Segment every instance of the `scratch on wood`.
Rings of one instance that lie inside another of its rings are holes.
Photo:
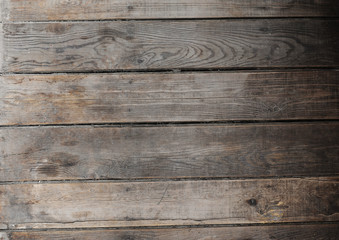
[[[163,194],[160,200],[157,204],[158,205],[161,203],[164,198],[164,197],[167,192],[169,185],[168,183],[167,185],[164,192],[163,193]]]

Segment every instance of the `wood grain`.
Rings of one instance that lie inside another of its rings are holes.
[[[4,11],[6,8],[5,6],[5,2],[4,1],[0,1],[0,25],[3,21],[3,17]],[[1,28],[2,30],[2,25]],[[6,5],[7,7],[7,4]]]
[[[19,125],[73,123],[145,122],[205,121],[236,120],[280,120],[303,119],[339,119],[339,71],[311,71],[291,72],[286,72],[196,73],[174,74],[101,74],[27,75],[8,75],[0,77],[0,124],[9,125]]]
[[[70,127],[54,127],[4,128],[0,129],[0,181],[87,179],[175,178],[204,177],[251,177],[312,176],[335,175],[339,172],[339,122],[323,123],[319,122],[311,124],[299,123],[273,124],[217,125],[206,126],[202,125],[157,127],[92,127],[88,126]]]
[[[225,1],[215,0],[134,0],[127,1],[111,0],[102,0],[98,1],[86,0],[71,0],[67,1],[57,0],[3,0],[5,5],[3,10],[6,21],[35,21],[58,20],[86,20],[109,19],[146,19],[159,18],[163,19],[170,18],[221,18],[230,17],[234,18],[251,17],[308,17],[321,16],[326,17],[333,16],[338,17],[339,13],[339,5],[337,0],[319,0],[315,1],[303,0],[281,0],[277,1],[257,0],[229,0]]]
[[[214,69],[270,67],[338,67],[339,51],[339,34],[337,30],[339,20],[309,19],[273,19],[269,20],[261,19],[251,20],[215,20],[193,21],[117,21],[111,22],[103,21],[99,22],[21,23],[4,24],[4,72],[65,72],[131,70],[188,69]]]
[[[247,239],[256,240],[270,240],[274,239],[285,240],[336,240],[339,233],[339,224],[325,224],[317,225],[311,224],[309,225],[290,225],[268,226],[234,227],[203,228],[155,229],[120,230],[85,230],[81,231],[77,230],[69,231],[37,231],[11,232],[7,234],[8,240],[30,240],[34,239],[45,240],[53,239],[58,240],[64,240],[68,239],[77,240],[91,240],[96,239],[105,240],[109,240],[113,239],[118,240],[131,240],[135,239],[142,240],[156,240],[160,239],[165,240],[203,240],[207,239],[212,240],[226,240],[224,239],[241,240]]]
[[[231,180],[148,182],[103,183],[99,182],[91,183],[22,184],[0,185],[1,196],[0,201],[2,208],[0,212],[0,217],[4,223],[8,223],[9,229],[46,228],[100,227],[145,226],[218,224],[233,224],[256,223],[325,221],[339,221],[338,191],[339,183],[338,178],[308,178],[302,179],[294,178],[292,179]]]
[[[3,34],[2,27],[3,25],[0,21],[0,79],[2,74],[3,68],[4,53],[3,40]]]

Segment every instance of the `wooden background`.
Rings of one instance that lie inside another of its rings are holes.
[[[231,239],[242,240],[277,239],[334,240],[339,238],[339,28],[339,0],[129,0],[1,0],[0,6],[0,240],[55,239],[116,239],[120,240],[135,239]]]

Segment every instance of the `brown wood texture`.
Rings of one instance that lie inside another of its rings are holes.
[[[58,240],[91,240],[96,239],[105,240],[109,240],[113,239],[118,240],[155,240],[159,239],[166,240],[226,240],[224,239],[241,240],[247,239],[256,240],[270,240],[274,239],[285,240],[337,240],[339,233],[339,224],[323,224],[319,225],[311,224],[309,225],[289,225],[267,226],[235,227],[200,228],[174,229],[148,229],[126,230],[85,230],[81,231],[77,230],[69,231],[37,231],[15,232],[3,233],[3,235],[7,237],[8,240],[30,240],[32,239],[47,240],[53,239]]]
[[[312,124],[296,123],[262,124],[195,126],[141,127],[92,127],[88,126],[70,127],[52,127],[6,128],[0,129],[0,181],[45,180],[84,179],[175,178],[204,177],[267,177],[290,176],[313,176],[336,175],[339,170],[339,146],[338,123],[317,123]]]
[[[0,217],[4,223],[8,224],[8,229],[47,228],[99,227],[148,226],[219,224],[266,223],[289,222],[335,221],[339,220],[338,190],[339,184],[338,178],[293,178],[289,179],[228,180],[149,182],[125,182],[115,183],[109,182],[79,183],[29,184],[20,184],[0,185],[1,196],[0,201],[2,207],[0,211]]]
[[[259,72],[253,72],[195,73],[170,74],[156,73],[145,74],[141,73],[100,74],[26,75],[8,75],[0,77],[0,124],[7,125],[16,125],[74,123],[147,122],[209,121],[236,120],[278,120],[311,119],[339,119],[339,71]]]
[[[319,16],[328,17],[330,16],[339,17],[339,5],[337,0],[319,0],[315,1],[305,0],[281,0],[277,1],[257,0],[229,0],[225,1],[215,0],[132,0],[128,1],[114,0],[102,0],[98,1],[88,0],[70,0],[66,1],[60,0],[3,0],[4,5],[3,10],[5,20],[10,21],[35,21],[58,20],[82,20],[115,19],[149,19],[156,18],[160,19],[173,18],[222,18],[229,17],[233,18],[260,17],[309,17]]]
[[[19,23],[3,24],[4,34],[4,57],[3,72],[62,72],[130,70],[189,69],[215,69],[273,67],[338,67],[339,32],[337,30],[339,20],[309,19],[247,19],[237,20],[172,21],[122,21],[38,23]]]

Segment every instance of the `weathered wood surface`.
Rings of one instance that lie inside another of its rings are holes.
[[[69,231],[38,231],[16,232],[11,232],[7,234],[3,233],[3,236],[6,236],[8,240],[33,240],[31,239],[48,240],[52,239],[59,240],[64,240],[68,239],[77,240],[91,240],[95,239],[106,240],[125,240],[129,239],[148,240],[204,240],[208,239],[213,240],[226,240],[224,239],[241,240],[247,239],[256,240],[270,240],[274,239],[285,240],[337,240],[339,233],[339,224],[325,224],[317,225],[311,224],[309,225],[289,225],[267,226],[235,227],[200,228],[172,229],[148,229],[126,230],[85,230],[81,231],[77,230]]]
[[[226,177],[244,177],[313,176],[336,175],[339,171],[339,137],[338,133],[339,123],[335,122],[327,123],[317,123],[311,124],[298,123],[276,124],[260,124],[199,126],[137,127],[54,127],[4,128],[0,129],[0,181],[7,181],[69,179],[113,179],[150,178]]]
[[[32,124],[89,123],[132,122],[147,122],[206,121],[235,120],[280,120],[303,119],[339,119],[339,71],[310,71],[288,72],[204,73],[160,74],[156,73],[146,74],[98,74],[54,75],[9,75],[0,77],[0,124],[9,125]]]
[[[1,79],[1,75],[3,70],[3,64],[4,54],[3,41],[3,37],[2,24],[0,21],[0,77]]]
[[[109,182],[81,183],[27,184],[20,184],[0,185],[1,196],[0,201],[2,207],[0,211],[0,217],[4,223],[8,224],[9,229],[42,228],[104,227],[141,226],[191,225],[210,224],[229,224],[320,221],[339,221],[338,193],[339,183],[338,178],[308,178],[302,179],[294,178],[289,179],[231,180],[148,182],[135,182],[113,183]]]
[[[3,68],[5,72],[65,72],[122,70],[191,69],[207,68],[211,69],[228,68],[275,67],[338,67],[339,32],[337,31],[339,20],[309,19],[273,19],[269,20],[261,19],[251,20],[215,20],[193,21],[123,21],[41,23],[20,23],[4,24],[4,61]]]
[[[303,0],[281,0],[277,1],[257,0],[227,0],[223,1],[217,0],[134,0],[127,1],[115,0],[102,0],[98,1],[88,0],[70,0],[66,1],[58,0],[2,0],[4,4],[3,12],[5,20],[10,21],[35,21],[58,20],[88,20],[111,19],[144,19],[159,18],[163,19],[170,18],[222,18],[229,17],[233,18],[260,17],[311,17],[318,16],[328,17],[332,16],[336,17],[339,16],[339,5],[337,0],[319,0],[315,1]]]

